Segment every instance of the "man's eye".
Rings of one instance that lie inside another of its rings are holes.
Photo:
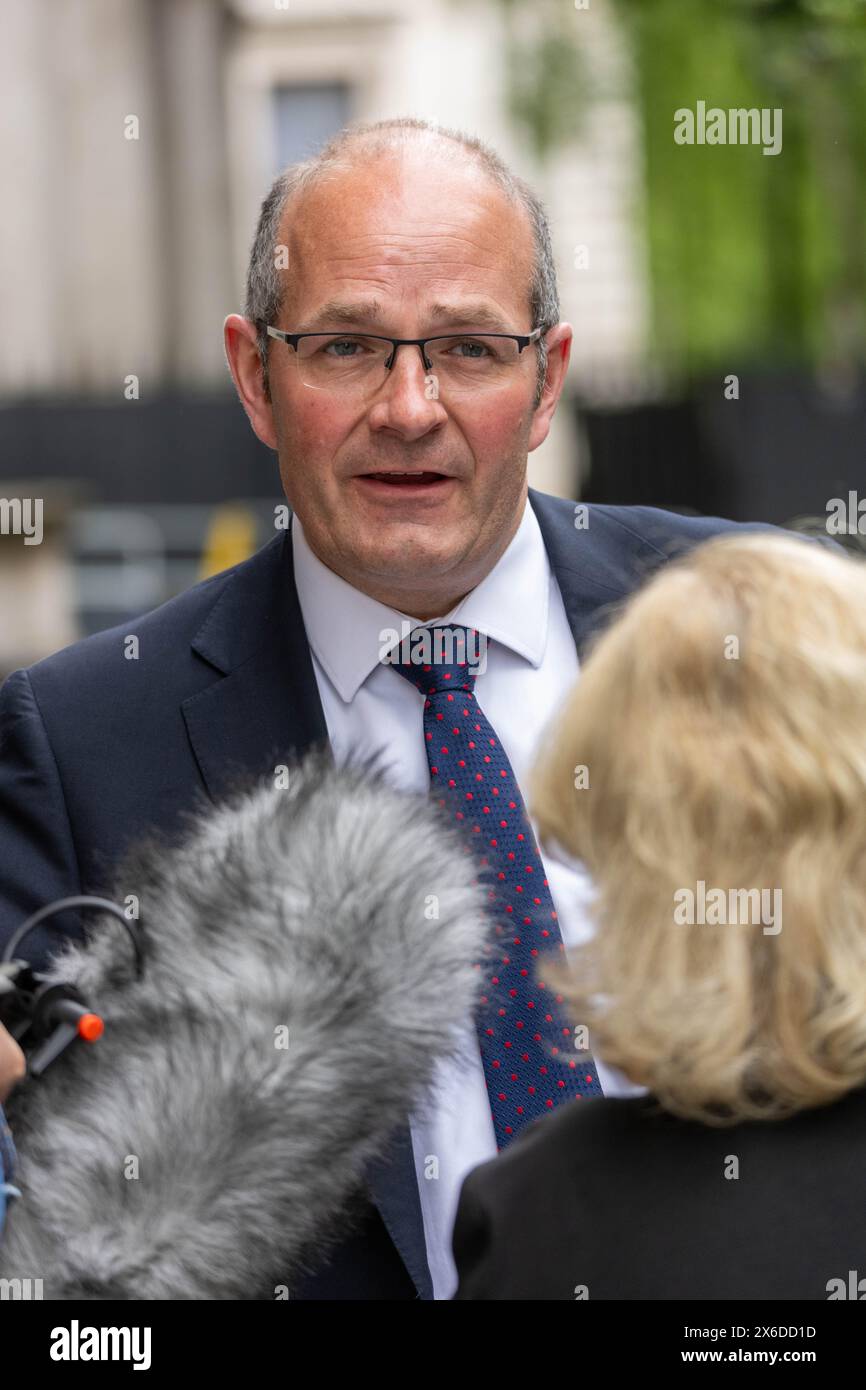
[[[361,348],[361,344],[355,340],[347,339],[336,339],[326,344],[323,351],[330,352],[335,349],[332,355],[344,358],[355,355],[352,350]]]
[[[458,341],[452,346],[456,357],[462,357],[467,360],[479,360],[490,353],[489,345],[474,339],[463,339]]]

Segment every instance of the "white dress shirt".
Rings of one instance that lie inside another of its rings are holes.
[[[297,516],[292,516],[292,532],[295,580],[331,745],[338,765],[387,749],[389,783],[404,790],[429,793],[430,776],[423,730],[423,695],[379,660],[382,630],[400,628],[408,617],[351,586],[319,560],[309,546]],[[451,612],[430,622],[458,622],[488,635],[486,668],[476,678],[475,696],[499,737],[522,787],[543,731],[578,676],[578,660],[573,637],[535,513],[528,499],[519,528],[499,562]],[[458,1282],[450,1243],[462,1181],[473,1167],[496,1156],[497,1148],[476,1032],[471,1018],[465,1026],[458,1055],[439,1064],[429,1100],[410,1120],[430,1271],[436,1299],[451,1299]],[[542,858],[566,948],[586,939],[591,930],[587,910],[592,887],[579,863],[544,851]],[[594,1056],[604,1094],[638,1094],[642,1091]]]

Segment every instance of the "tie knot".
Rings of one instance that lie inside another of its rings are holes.
[[[455,625],[416,627],[382,658],[384,664],[391,666],[427,696],[449,691],[473,692],[476,677],[485,669],[486,661],[485,637],[476,629]]]

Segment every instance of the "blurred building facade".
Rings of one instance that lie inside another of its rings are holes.
[[[26,563],[34,582],[14,581],[16,619],[0,635],[0,669],[151,606],[269,537],[280,492],[275,457],[254,438],[234,394],[222,347],[223,317],[242,306],[247,257],[262,198],[280,167],[314,152],[347,121],[413,115],[480,135],[537,189],[550,213],[563,309],[576,334],[566,394],[548,440],[530,458],[530,482],[545,491],[592,500],[672,506],[777,522],[823,510],[823,498],[856,486],[866,435],[866,388],[849,366],[846,391],[827,391],[803,358],[776,372],[786,353],[784,313],[750,359],[741,303],[761,300],[766,266],[786,261],[786,284],[801,283],[800,265],[831,264],[837,226],[819,184],[803,198],[802,171],[839,149],[833,183],[849,234],[849,270],[829,288],[836,319],[856,313],[858,196],[850,167],[866,168],[860,123],[850,112],[848,141],[825,142],[845,126],[831,90],[837,74],[866,110],[866,64],[852,48],[855,27],[832,34],[810,0],[767,0],[759,7],[652,0],[324,0],[3,0],[0,4],[0,157],[6,197],[0,225],[2,336],[0,340],[0,497],[26,485],[46,499],[46,537],[41,560],[15,537],[0,537],[0,577]],[[673,142],[673,111],[698,99],[777,103],[782,82],[792,159],[762,160],[760,151],[682,151]],[[681,320],[698,306],[706,374],[689,379],[690,329],[680,333],[678,382],[661,348],[668,303]],[[795,221],[805,201],[824,233],[824,249]],[[823,140],[812,139],[811,97],[822,80]],[[49,613],[45,595],[62,587],[64,554],[70,598]],[[741,373],[736,401],[725,390],[726,373]],[[760,57],[746,79],[740,57]],[[725,312],[739,294],[739,319]]]
[[[602,2],[574,16],[594,69],[606,72],[603,98],[592,103],[579,137],[539,169],[508,115],[502,6],[493,0],[433,0],[421,5],[404,0],[221,0],[4,0],[0,71],[4,92],[0,158],[11,174],[11,195],[0,233],[4,264],[15,269],[4,285],[4,338],[0,346],[0,396],[5,404],[58,399],[127,406],[127,377],[138,379],[138,408],[164,392],[228,392],[221,328],[226,312],[240,307],[247,254],[261,199],[277,169],[314,151],[347,121],[407,113],[479,133],[537,187],[549,205],[555,235],[564,314],[576,323],[573,373],[593,395],[615,390],[645,351],[645,280],[631,204],[640,180],[638,141],[630,102],[628,65],[610,8]],[[564,435],[538,454],[538,482],[566,494],[575,488],[575,442]]]
[[[2,12],[0,162],[7,173],[7,214],[0,220],[5,334],[0,342],[0,479],[33,479],[46,494],[51,535],[70,552],[72,599],[48,616],[43,594],[57,581],[56,556],[42,583],[16,583],[18,620],[0,656],[4,668],[157,603],[199,577],[209,551],[232,557],[212,536],[225,533],[225,505],[245,506],[236,555],[266,539],[279,488],[275,459],[253,436],[234,395],[221,343],[224,316],[241,308],[247,256],[262,197],[279,169],[312,153],[348,121],[409,114],[466,130],[487,140],[540,191],[551,213],[564,314],[576,323],[572,376],[590,396],[624,389],[645,349],[645,281],[630,200],[641,180],[628,63],[610,7],[601,1],[574,17],[594,69],[606,73],[603,98],[589,101],[579,135],[541,165],[509,113],[506,14],[498,0],[290,0],[4,0]],[[580,486],[581,442],[576,414],[563,408],[548,441],[530,458],[531,482],[546,490],[573,496]]]

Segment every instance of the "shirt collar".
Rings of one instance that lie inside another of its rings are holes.
[[[528,499],[520,525],[505,552],[484,579],[447,614],[424,625],[353,587],[329,568],[312,552],[297,515],[291,517],[294,573],[300,606],[310,647],[344,702],[349,703],[380,660],[383,632],[391,628],[401,633],[407,620],[413,627],[451,622],[472,627],[515,652],[537,668],[542,661],[547,641],[550,565],[539,525]]]

